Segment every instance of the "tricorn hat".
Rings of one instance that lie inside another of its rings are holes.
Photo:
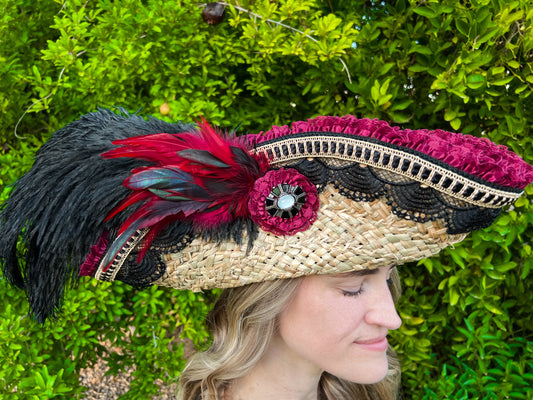
[[[234,287],[254,282],[316,274],[330,274],[397,264],[424,259],[463,239],[471,231],[489,226],[505,206],[514,202],[533,179],[533,168],[505,147],[481,138],[438,130],[402,130],[383,121],[345,117],[321,117],[271,129],[264,133],[239,136],[220,133],[204,121],[194,124],[172,124],[125,113],[118,115],[106,109],[89,114],[57,131],[38,153],[33,168],[18,181],[0,215],[0,259],[9,281],[27,291],[33,315],[41,322],[57,310],[66,284],[83,274],[107,281],[120,280],[137,287],[160,285],[193,290]],[[22,235],[23,250],[16,244]]]

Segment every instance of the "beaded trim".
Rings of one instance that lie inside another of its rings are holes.
[[[480,179],[415,150],[409,149],[391,144],[384,144],[372,138],[355,138],[351,135],[338,133],[318,132],[306,132],[306,133],[277,138],[257,144],[254,150],[258,153],[263,153],[269,158],[272,165],[281,164],[306,157],[319,157],[340,159],[372,166],[391,171],[421,183],[453,197],[481,207],[492,208],[499,208],[512,203],[524,193],[521,189],[509,188],[484,182]]]
[[[149,228],[144,228],[146,229],[137,230],[133,236],[129,239],[120,251],[106,270],[103,269],[103,260],[105,260],[104,256],[94,276],[97,280],[112,282],[110,281],[114,281],[117,274],[128,257],[131,252],[136,249],[137,245],[141,242],[145,235],[149,232]]]

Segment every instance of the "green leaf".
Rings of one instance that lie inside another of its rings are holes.
[[[33,73],[37,81],[40,82],[42,81],[41,75],[37,66],[35,65],[33,65],[32,68]]]
[[[515,89],[515,94],[519,94],[527,90],[528,88],[529,90],[529,86],[525,84],[520,86]]]
[[[470,25],[466,20],[462,19],[456,19],[455,22],[457,30],[463,35],[467,37],[469,36]]]
[[[392,106],[391,105],[391,110],[397,111],[398,110],[404,110],[410,106],[413,102],[414,101],[410,99],[407,99],[403,100],[395,100]]]
[[[412,73],[423,72],[428,70],[428,67],[420,64],[414,64],[410,66],[409,66],[408,70]]]
[[[451,306],[455,306],[458,303],[460,296],[459,292],[454,289],[449,288],[449,302]]]
[[[516,262],[510,261],[509,262],[498,264],[495,267],[495,269],[500,272],[505,273],[517,267],[518,264]]]
[[[460,129],[461,125],[461,120],[458,118],[456,118],[451,121],[450,122],[451,127],[456,131]]]
[[[410,120],[412,119],[412,115],[403,113],[395,112],[388,112],[388,114],[393,122],[401,124],[406,123]]]
[[[414,53],[414,52],[425,55],[432,55],[433,53],[433,52],[429,47],[423,46],[416,44],[415,44],[410,48],[409,53]]]
[[[416,13],[427,18],[433,18],[437,16],[437,15],[434,10],[428,7],[422,6],[423,7],[418,7],[413,10]]]
[[[485,78],[483,75],[479,74],[472,74],[467,77],[467,86],[472,89],[478,89],[483,86],[484,86],[485,82]]]
[[[504,311],[500,309],[500,308],[493,304],[482,302],[483,306],[492,313],[498,315],[503,315],[504,313]]]
[[[447,109],[445,110],[444,119],[447,121],[451,121],[455,119],[457,114],[455,110],[451,109]]]
[[[46,388],[46,384],[43,377],[39,371],[35,371],[34,373],[34,377],[37,387],[41,389],[45,389]]]
[[[377,103],[379,100],[381,96],[380,93],[380,85],[378,81],[376,80],[374,83],[374,84],[371,89],[371,96],[373,100]]]
[[[490,81],[491,85],[500,86],[504,86],[511,82],[512,81],[514,77],[513,76],[509,76],[509,77],[504,78],[496,80],[497,81]]]

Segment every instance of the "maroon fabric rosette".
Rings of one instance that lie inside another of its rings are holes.
[[[306,230],[316,219],[319,205],[317,189],[309,179],[294,169],[286,169],[282,168],[277,170],[270,170],[262,177],[256,180],[250,195],[248,204],[251,218],[263,230],[278,235],[292,235]]]

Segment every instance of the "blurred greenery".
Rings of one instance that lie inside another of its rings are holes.
[[[58,128],[99,106],[119,106],[170,121],[192,121],[202,116],[217,125],[254,132],[318,115],[352,115],[383,119],[406,128],[444,129],[483,136],[508,147],[533,163],[533,1],[520,0],[412,0],[382,1],[336,0],[230,1],[222,24],[208,26],[201,17],[202,5],[194,1],[80,0],[59,1],[0,0],[0,201],[6,200],[12,183],[31,166],[34,152]],[[403,364],[403,391],[406,399],[533,399],[533,350],[532,287],[533,187],[529,187],[527,195],[505,211],[493,226],[470,236],[465,242],[411,268],[400,268],[404,290],[399,306],[404,325],[392,338]],[[24,293],[13,289],[0,276],[0,398],[7,399],[84,398],[78,379],[79,369],[93,364],[99,356],[107,360],[112,374],[136,365],[131,390],[120,399],[145,399],[157,394],[156,378],[175,382],[184,363],[180,338],[190,338],[200,348],[209,339],[202,322],[211,300],[200,295],[157,288],[138,291],[120,283],[106,284],[83,278],[66,296],[60,318],[39,327],[29,316]],[[101,343],[106,340],[122,352],[108,354]]]

